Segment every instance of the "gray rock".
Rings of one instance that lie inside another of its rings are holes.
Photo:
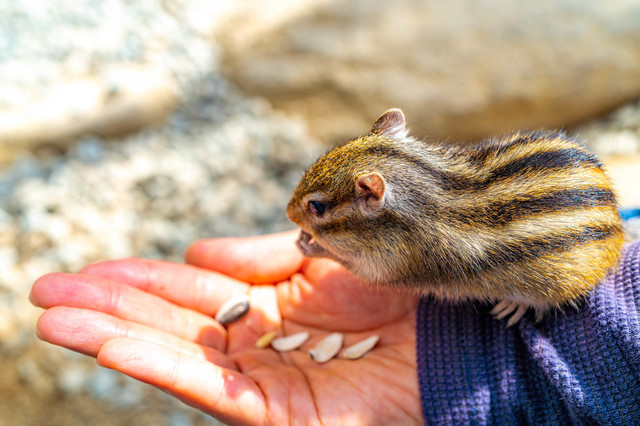
[[[204,81],[210,78],[217,66],[217,50],[202,27],[203,16],[196,13],[176,12],[158,2],[123,2],[119,0],[104,0],[96,3],[74,0],[56,6],[0,0],[0,138],[3,142],[0,151],[0,163],[39,143],[67,144],[79,137],[89,134],[121,135],[161,121],[175,107],[177,99],[183,99],[199,91]],[[180,1],[180,9],[206,11],[210,8],[200,0]]]
[[[58,375],[57,380],[58,388],[65,393],[70,394],[76,394],[84,390],[89,377],[89,376],[85,368],[79,364],[72,364],[65,367]]]
[[[260,20],[268,7],[259,8],[232,21],[233,28],[218,28],[225,43],[224,73],[248,93],[267,97],[276,106],[307,118],[312,133],[326,140],[340,140],[362,134],[379,114],[393,106],[403,108],[414,134],[435,138],[472,138],[524,128],[568,126],[640,96],[640,4],[635,0],[594,1],[552,0],[525,2],[458,0],[448,2],[409,0],[393,2],[362,0],[339,2],[309,0],[276,25],[267,19]]]
[[[82,140],[78,142],[74,149],[73,154],[81,161],[89,163],[97,163],[104,158],[105,152],[105,148],[102,142],[97,138],[93,137],[89,137]]]
[[[38,363],[33,358],[23,358],[18,361],[16,366],[19,376],[37,396],[43,398],[50,397],[54,392],[54,386]]]
[[[99,368],[94,370],[89,376],[87,383],[90,393],[96,398],[101,399],[112,400],[116,398],[120,390],[119,380],[121,379],[121,375],[117,371]]]

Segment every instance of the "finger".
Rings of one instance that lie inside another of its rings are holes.
[[[104,313],[83,309],[67,307],[55,307],[48,310],[41,315],[37,323],[37,334],[40,339],[87,355],[96,357],[100,349],[106,342],[115,338],[127,337],[160,344],[187,355],[209,360],[226,368],[235,369],[235,364],[225,355],[220,351],[184,340],[170,334],[142,325],[120,319]]]
[[[275,283],[286,279],[300,269],[304,258],[294,244],[298,233],[294,231],[257,237],[212,239],[195,242],[188,249],[185,256],[187,263],[220,272],[240,280],[252,283]]]
[[[239,281],[218,273],[186,265],[162,261],[141,259],[123,259],[103,262],[87,266],[80,273],[84,275],[96,275],[126,284],[157,295],[178,304],[198,311],[207,315],[214,315],[221,304],[235,294],[248,292],[248,285]]]
[[[415,294],[389,287],[374,287],[358,280],[337,263],[327,259],[313,259],[304,269],[303,273],[296,273],[288,280],[276,286],[278,303],[282,318],[321,328],[330,326],[343,331],[355,331],[376,328],[388,323],[400,320],[414,312],[419,298]]]
[[[226,330],[212,318],[198,312],[175,305],[159,297],[136,288],[97,276],[55,273],[44,276],[34,283],[30,297],[33,304],[42,307],[65,306],[89,309],[106,313],[132,322],[136,322],[177,336],[183,339],[214,347],[220,350],[224,350],[226,338]]]
[[[130,339],[115,339],[106,343],[101,349],[97,358],[100,365],[120,371],[136,379],[160,388],[173,395],[186,403],[210,414],[228,424],[245,423],[254,423],[256,419],[266,419],[265,401],[257,384],[241,373],[219,366],[212,362],[184,354],[154,343]]]

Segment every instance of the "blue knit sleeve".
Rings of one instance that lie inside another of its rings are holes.
[[[491,306],[477,303],[449,304],[424,297],[419,303],[417,318],[417,353],[418,375],[423,412],[427,423],[467,424],[471,423],[490,424],[569,424],[640,424],[640,241],[626,246],[617,272],[606,278],[578,310],[567,308],[536,324],[531,311],[514,327],[506,328],[504,321],[495,320],[489,313]]]

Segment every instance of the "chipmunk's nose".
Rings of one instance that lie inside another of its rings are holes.
[[[300,218],[298,210],[293,200],[291,200],[288,205],[286,211],[286,215],[289,220],[294,223],[298,224],[300,220]]]

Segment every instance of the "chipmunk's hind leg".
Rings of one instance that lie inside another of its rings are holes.
[[[495,316],[498,321],[510,315],[512,315],[507,322],[506,327],[510,327],[516,324],[521,319],[528,309],[528,306],[518,304],[514,302],[507,300],[503,300],[494,307],[490,313],[490,314]]]

